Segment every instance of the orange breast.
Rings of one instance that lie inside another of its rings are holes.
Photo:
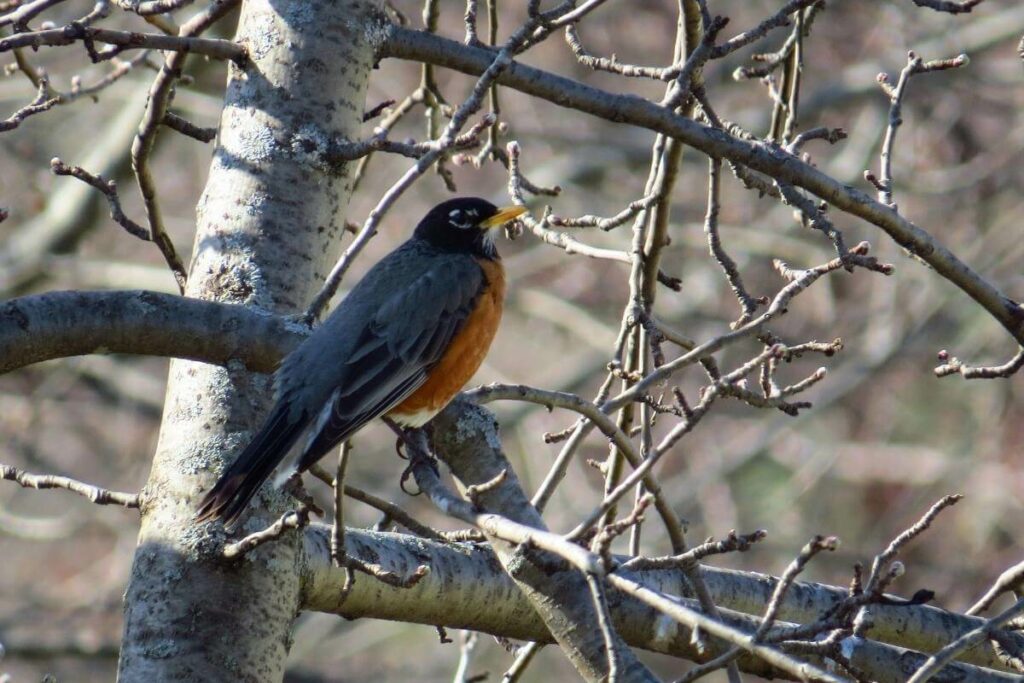
[[[499,261],[480,260],[488,284],[471,314],[423,385],[387,414],[400,422],[424,423],[446,405],[472,377],[480,366],[488,351],[498,328],[502,314],[506,285],[503,267]]]

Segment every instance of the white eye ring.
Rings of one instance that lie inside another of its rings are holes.
[[[452,226],[463,230],[472,228],[475,224],[473,220],[467,218],[466,214],[469,213],[476,214],[476,211],[465,212],[459,209],[455,209],[449,212],[449,222]]]

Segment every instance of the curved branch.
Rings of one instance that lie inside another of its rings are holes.
[[[64,291],[19,297],[0,304],[0,374],[31,364],[62,357],[100,353],[124,353],[182,358],[223,365],[236,360],[250,370],[267,373],[273,371],[280,359],[305,338],[306,328],[269,313],[252,308],[141,290],[94,292]]]
[[[803,188],[838,208],[878,226],[899,244],[918,256],[984,307],[1018,342],[1024,343],[1024,308],[978,274],[923,229],[862,191],[846,185],[781,149],[737,138],[677,114],[655,103],[637,96],[610,93],[540,69],[513,62],[497,79],[500,84],[566,108],[578,110],[610,121],[637,126],[668,135],[712,157],[718,157],[742,164],[782,182]],[[381,49],[381,56],[420,61],[475,75],[485,70],[494,57],[489,50],[464,45],[436,35],[392,25]]]

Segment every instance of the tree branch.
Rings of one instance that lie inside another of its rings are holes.
[[[346,579],[345,570],[334,566],[330,557],[330,527],[315,523],[304,531],[302,598],[304,609],[332,613],[351,619],[366,617],[470,629],[512,639],[551,643],[551,634],[489,548],[468,544],[445,544],[400,534],[347,529],[346,553],[376,557],[384,568],[401,575],[424,563],[432,570],[412,588],[391,587],[377,582],[357,581],[343,601],[338,594]],[[672,626],[655,610],[634,599],[616,594],[611,615],[615,629],[630,646],[706,662],[728,650],[719,641],[705,639],[695,641],[689,628]],[[705,567],[702,571],[727,624],[754,634],[772,593],[773,579],[760,575]],[[984,624],[986,620],[966,618],[930,606],[875,606],[873,637],[884,630],[897,639],[909,636],[908,624],[922,624],[920,632],[930,639],[913,645],[920,649],[933,649]],[[903,670],[903,664],[924,663],[926,656],[862,638],[846,644],[855,664],[879,680],[893,680],[890,673]],[[779,617],[791,621],[802,615],[811,622],[847,593],[844,589],[794,581],[781,605]],[[658,593],[671,593],[679,589],[678,568],[631,573],[636,584]],[[955,670],[973,682],[1010,683],[1016,676],[957,662]],[[742,670],[768,677],[782,675],[780,671],[746,654],[737,660]],[[999,666],[990,647],[985,645],[962,654],[965,660]],[[684,596],[673,600],[692,609],[700,609],[696,600]],[[792,629],[793,622],[777,622],[775,629]]]
[[[99,353],[125,353],[183,358],[224,365],[235,360],[254,372],[271,372],[282,357],[303,339],[307,330],[282,318],[254,308],[145,291],[131,290],[99,292],[68,291],[31,295],[0,303],[0,374],[31,364],[62,357]]]
[[[53,475],[37,475],[28,473],[12,466],[0,464],[0,479],[16,482],[24,488],[45,489],[64,489],[76,493],[89,499],[92,503],[100,505],[118,505],[128,508],[139,508],[140,498],[138,494],[113,491],[92,485],[63,476]]]
[[[711,156],[722,157],[808,191],[846,212],[859,217],[881,228],[899,244],[918,256],[984,307],[1018,342],[1024,343],[1024,308],[982,277],[923,229],[862,191],[844,184],[785,151],[756,142],[740,139],[676,114],[657,104],[636,96],[613,94],[555,74],[514,62],[496,80],[500,84],[564,107],[591,114],[607,120],[637,126],[666,134]],[[482,73],[494,58],[490,51],[461,44],[439,36],[392,25],[382,46],[380,56],[422,61],[473,75]]]
[[[123,49],[151,49],[198,54],[218,59],[225,59],[241,62],[247,58],[247,52],[243,46],[229,40],[167,35],[156,33],[142,33],[83,26],[74,23],[64,27],[17,34],[0,40],[0,53],[24,47],[37,48],[43,46],[60,46],[69,45],[79,40],[93,41],[116,45]]]

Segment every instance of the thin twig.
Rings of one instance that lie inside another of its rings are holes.
[[[978,379],[1009,378],[1024,368],[1024,346],[1020,346],[1018,351],[1007,363],[996,366],[973,366],[967,365],[955,357],[950,357],[948,353],[944,351],[940,352],[939,357],[943,364],[935,368],[934,372],[937,377],[943,377],[955,374],[959,374],[966,379]]]
[[[346,557],[344,541],[344,497],[343,493],[345,476],[351,448],[350,442],[346,440],[340,447],[335,479],[333,489],[334,518],[331,533],[330,555],[335,566],[340,567],[345,566]]]
[[[208,143],[215,139],[217,132],[217,128],[204,128],[192,123],[183,117],[168,110],[164,115],[162,124],[180,133],[204,143]]]
[[[502,677],[501,683],[517,683],[542,646],[539,642],[531,642],[519,649],[513,663]]]
[[[92,503],[100,505],[118,505],[128,508],[138,508],[140,504],[140,494],[135,494],[113,491],[85,483],[71,478],[55,475],[41,475],[31,474],[12,466],[0,464],[0,479],[17,482],[23,488],[46,489],[64,489],[78,494],[89,499]]]
[[[350,484],[344,484],[344,495],[379,510],[385,515],[418,536],[446,543],[449,539],[442,533],[420,522],[400,506],[371,494]],[[334,487],[334,477],[328,473],[321,465],[315,464],[308,471],[329,486]]]
[[[56,105],[60,102],[59,97],[52,97],[49,92],[48,81],[44,78],[40,78],[37,94],[31,103],[19,109],[6,119],[0,121],[0,132],[5,132],[18,127],[27,117],[47,111]]]
[[[108,202],[111,218],[130,234],[145,241],[151,241],[150,231],[133,221],[124,214],[117,191],[115,180],[105,180],[102,175],[94,175],[77,166],[67,166],[61,159],[54,157],[50,163],[52,172],[59,176],[70,176],[82,181],[95,188],[103,194]]]
[[[870,172],[866,172],[865,176],[878,190],[878,201],[894,208],[892,162],[894,145],[897,131],[902,123],[902,106],[908,83],[913,75],[961,67],[969,63],[967,56],[963,55],[950,59],[925,62],[912,51],[908,51],[907,65],[902,69],[895,87],[891,85],[886,74],[882,73],[878,75],[878,83],[890,97],[890,106],[886,131],[880,155],[880,178],[876,180]]]
[[[225,545],[222,551],[222,556],[226,559],[238,559],[261,545],[277,540],[289,531],[301,529],[309,523],[310,510],[306,505],[301,505],[297,508],[286,512],[276,521],[268,527],[253,533],[235,542]]]

